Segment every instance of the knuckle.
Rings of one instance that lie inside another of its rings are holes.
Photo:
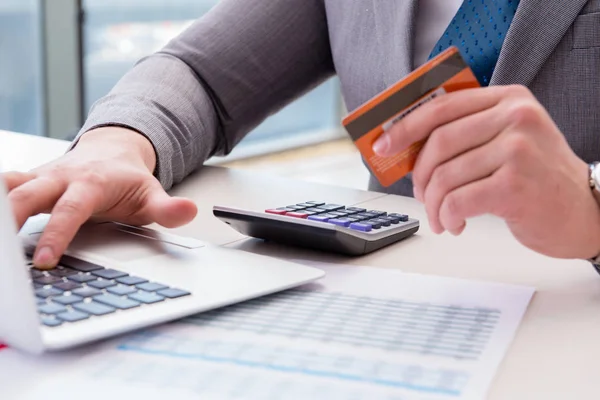
[[[510,97],[527,97],[531,96],[531,92],[526,86],[522,85],[512,84],[514,85],[507,85],[505,89],[507,93]]]
[[[444,190],[447,184],[452,178],[452,170],[448,165],[444,164],[435,169],[432,175],[431,184],[432,188],[436,188],[440,190]]]
[[[71,215],[79,213],[82,211],[83,207],[82,203],[78,201],[70,199],[61,199],[56,205],[54,211],[59,214]]]
[[[8,198],[13,202],[19,204],[19,203],[23,203],[27,201],[31,198],[32,195],[29,190],[26,189],[22,187],[17,187],[10,192]]]
[[[107,184],[107,180],[105,176],[97,170],[95,169],[93,170],[89,170],[85,171],[81,177],[81,180],[86,183],[91,185],[103,187]]]
[[[531,154],[532,146],[529,139],[522,135],[516,134],[509,137],[505,146],[508,156],[509,161],[520,160],[527,157]]]
[[[445,150],[447,150],[452,143],[452,139],[450,136],[450,132],[447,126],[442,126],[435,129],[432,133],[429,139],[430,145],[430,151],[437,160],[442,155]]]
[[[444,207],[446,211],[446,215],[456,216],[460,216],[462,212],[462,206],[465,202],[461,201],[455,193],[449,193],[444,199]]]
[[[529,125],[538,121],[540,117],[540,106],[533,101],[519,101],[510,106],[509,113],[508,113],[510,120],[514,125],[518,126],[522,126]]]
[[[521,174],[516,166],[507,166],[503,175],[502,180],[503,192],[512,196],[516,194],[521,193],[524,189],[524,183]]]

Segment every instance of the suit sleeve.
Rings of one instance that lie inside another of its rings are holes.
[[[145,135],[152,143],[156,151],[158,163],[155,174],[165,189],[179,182],[213,155],[226,155],[251,130],[272,114],[334,74],[324,6],[322,0],[220,0],[216,6],[158,52],[139,61],[117,84],[108,94],[95,103],[77,137],[93,128],[107,126],[124,126]]]

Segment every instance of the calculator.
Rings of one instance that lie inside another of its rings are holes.
[[[255,238],[295,246],[353,256],[363,255],[400,241],[416,233],[420,226],[419,221],[405,214],[347,206],[319,201],[308,201],[300,203],[257,211],[221,206],[213,206],[213,215],[244,235]]]

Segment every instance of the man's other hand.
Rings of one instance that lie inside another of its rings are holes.
[[[2,174],[2,178],[7,186],[9,201],[12,207],[18,228],[22,227],[29,217],[42,213],[51,213],[50,219],[39,241],[34,257],[34,265],[43,268],[54,267],[83,223],[92,217],[135,225],[157,223],[168,228],[176,227],[190,222],[196,216],[197,208],[190,200],[170,197],[152,174],[156,163],[155,152],[150,142],[140,134],[123,128],[100,128],[84,134],[75,148],[57,160],[26,173],[12,172]]]
[[[464,229],[468,218],[484,214],[493,214],[504,219],[516,238],[531,249],[550,256],[562,258],[588,258],[600,254],[600,210],[588,185],[588,165],[576,156],[547,112],[527,88],[520,86],[498,86],[454,92],[437,98],[415,111],[398,123],[374,145],[375,152],[381,156],[390,156],[403,151],[413,143],[427,139],[417,159],[413,173],[414,196],[425,204],[431,229],[436,233],[449,232],[458,236]]]

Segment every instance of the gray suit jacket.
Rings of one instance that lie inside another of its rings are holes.
[[[159,52],[140,61],[116,86],[111,93],[96,103],[80,133],[99,126],[118,125],[134,129],[147,136],[154,144],[158,157],[157,176],[164,187],[168,189],[202,164],[210,156],[227,154],[246,134],[268,116],[332,75],[337,74],[347,107],[351,110],[403,77],[416,67],[412,59],[413,28],[419,0],[221,0],[217,6]],[[520,84],[528,86],[550,113],[574,150],[585,161],[600,159],[600,0],[522,0],[503,47],[491,85]],[[370,189],[412,196],[412,186],[408,178],[385,190],[372,178]]]

